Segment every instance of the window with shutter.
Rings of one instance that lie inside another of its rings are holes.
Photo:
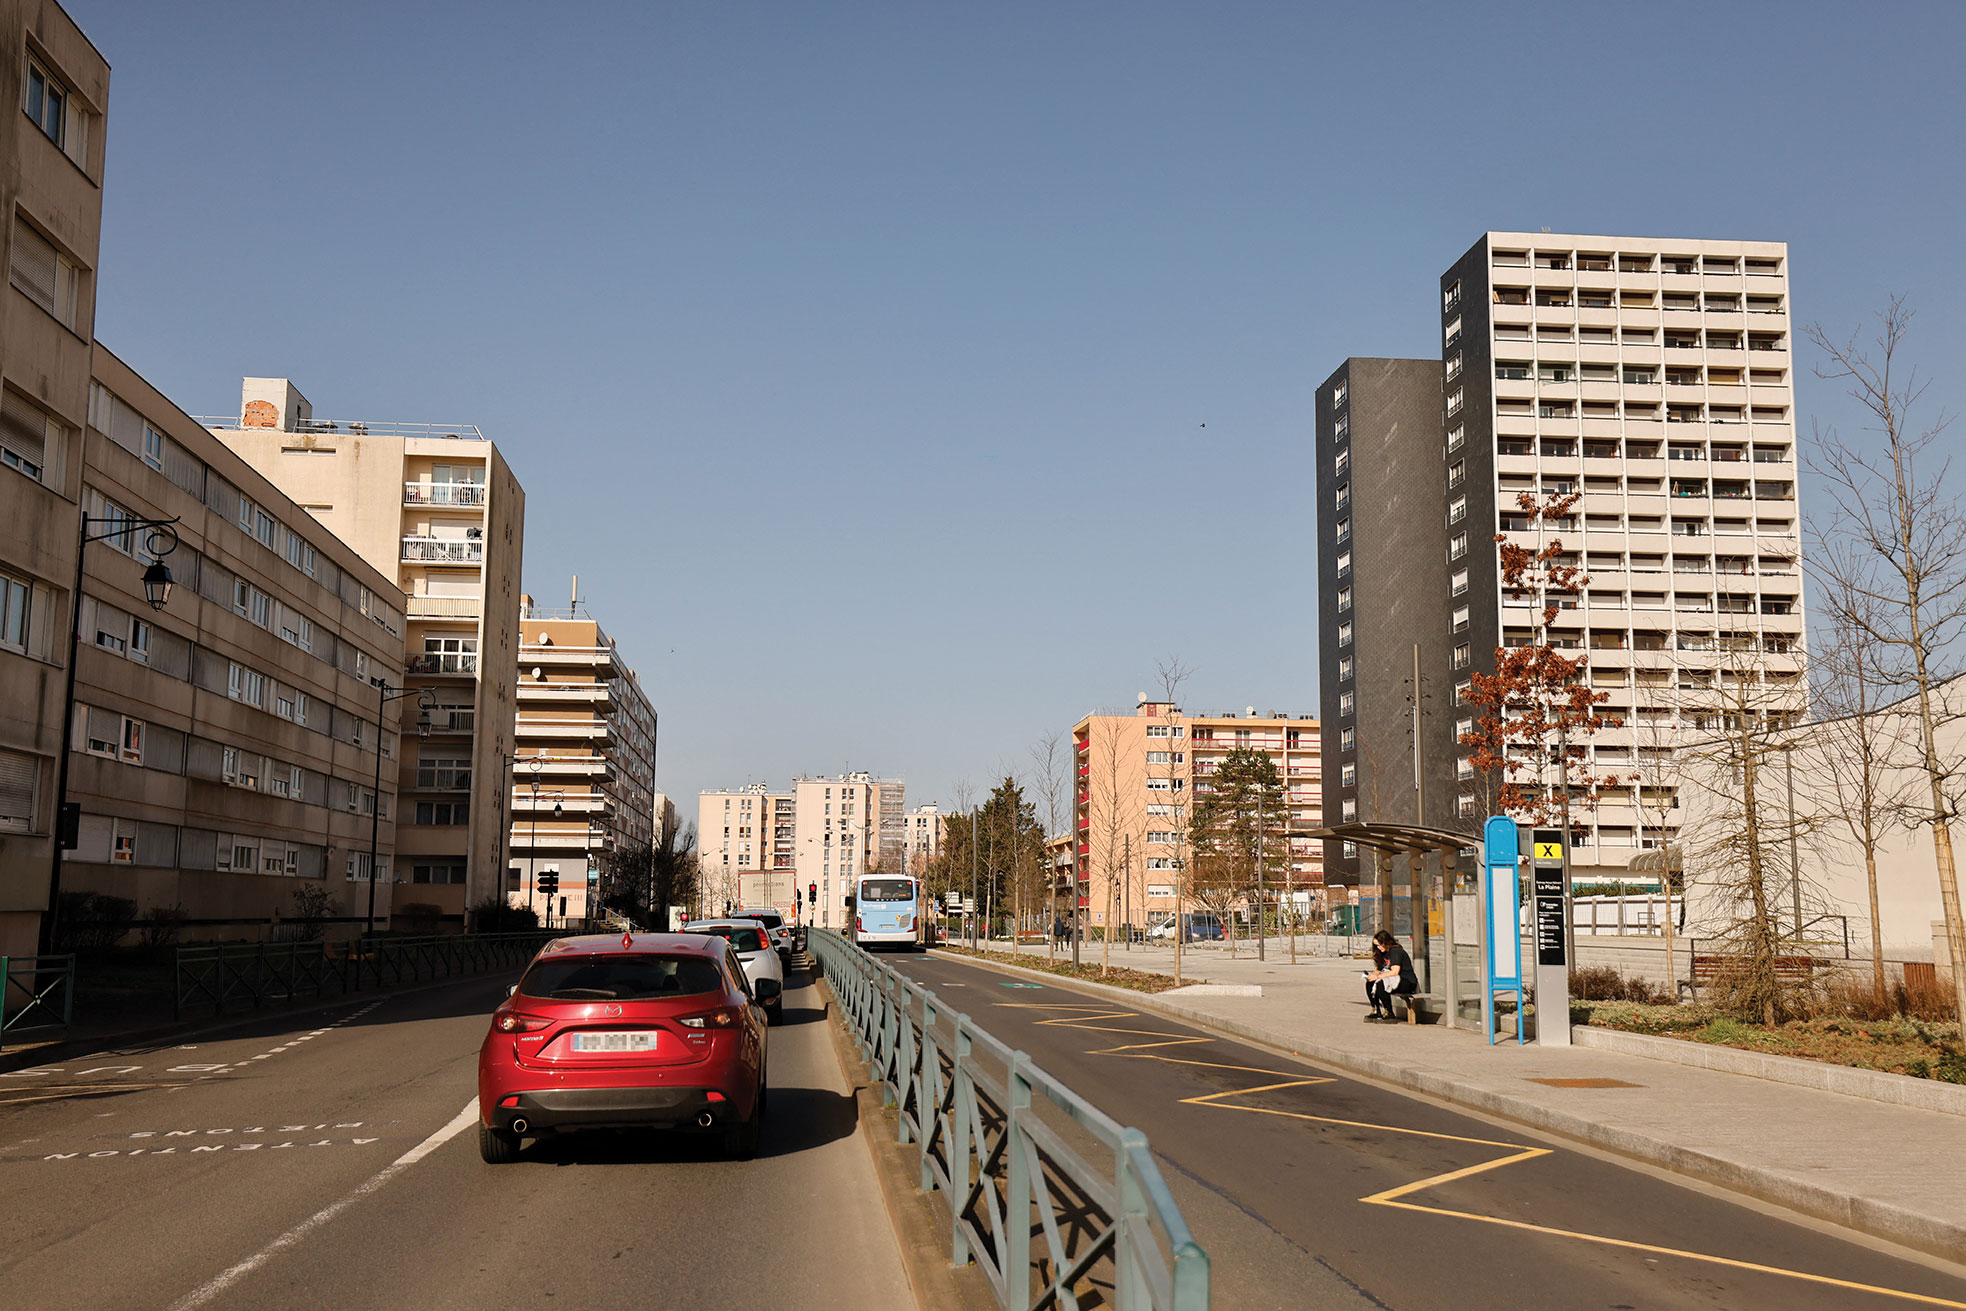
[[[16,219],[9,277],[13,285],[48,312],[62,318],[59,311],[63,260],[53,245],[33,229]]]
[[[0,830],[27,831],[33,827],[40,759],[30,754],[0,749]]]
[[[0,404],[0,461],[39,481],[46,462],[50,418],[38,407],[13,392],[7,392]]]

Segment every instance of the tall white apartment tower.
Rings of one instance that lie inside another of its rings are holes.
[[[1490,232],[1441,278],[1444,407],[1441,452],[1449,576],[1430,673],[1439,692],[1430,739],[1456,759],[1456,810],[1475,818],[1482,800],[1459,736],[1472,712],[1460,703],[1471,669],[1492,668],[1495,648],[1529,640],[1532,609],[1500,592],[1494,533],[1540,540],[1517,505],[1520,493],[1581,492],[1571,524],[1552,530],[1591,579],[1584,594],[1555,624],[1557,642],[1589,654],[1589,677],[1624,726],[1597,734],[1590,748],[1599,772],[1634,779],[1625,792],[1574,823],[1572,864],[1577,881],[1624,872],[1630,856],[1676,837],[1671,754],[1713,704],[1711,690],[1740,677],[1799,689],[1804,630],[1787,255],[1785,243]]]

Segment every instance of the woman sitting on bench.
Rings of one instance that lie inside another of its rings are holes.
[[[1393,995],[1411,997],[1417,991],[1418,981],[1410,956],[1389,931],[1381,930],[1374,935],[1375,958],[1382,962],[1381,967],[1365,975],[1372,1013],[1365,1018],[1367,1022],[1397,1022],[1392,1000]]]

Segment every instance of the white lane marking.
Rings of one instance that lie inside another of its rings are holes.
[[[204,1305],[285,1249],[293,1246],[364,1197],[380,1188],[396,1175],[422,1159],[477,1119],[477,1105],[475,1097],[450,1122],[340,1199],[324,1208],[281,1235],[259,1251],[230,1267],[172,1305],[170,1311],[186,1311]]]

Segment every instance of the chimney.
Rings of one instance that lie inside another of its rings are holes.
[[[288,432],[303,431],[312,419],[312,406],[289,379],[246,377],[242,382],[241,428],[275,429]]]

